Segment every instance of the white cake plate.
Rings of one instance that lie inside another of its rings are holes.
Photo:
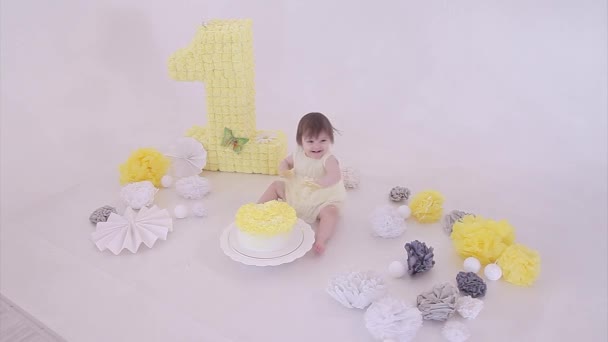
[[[291,262],[305,255],[312,247],[314,243],[314,232],[309,224],[299,218],[294,228],[285,247],[279,250],[271,252],[265,252],[253,251],[245,248],[240,245],[237,239],[236,232],[237,229],[234,222],[224,230],[220,238],[220,245],[225,254],[233,260],[247,265],[256,266],[275,266]]]

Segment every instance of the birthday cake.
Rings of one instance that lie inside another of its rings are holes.
[[[239,244],[243,247],[250,250],[262,252],[270,252],[280,250],[288,243],[290,235],[297,221],[296,210],[287,203],[274,200],[260,204],[249,203],[244,205],[237,210],[236,217],[237,239]]]

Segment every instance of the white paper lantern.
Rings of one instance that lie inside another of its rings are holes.
[[[477,273],[481,268],[481,264],[479,260],[473,257],[469,257],[464,260],[464,266],[463,264],[464,269],[466,272],[470,272]]]
[[[484,272],[484,274],[488,280],[495,281],[501,278],[502,274],[502,271],[499,265],[495,264],[489,264],[485,267]]]
[[[388,268],[389,273],[392,277],[397,278],[404,276],[407,270],[407,269],[404,264],[399,261],[394,261],[392,262],[391,262]]]
[[[411,209],[406,205],[401,205],[403,206],[399,206],[397,210],[400,215],[405,219],[407,219],[410,217],[411,213]]]
[[[173,182],[173,178],[169,175],[166,175],[161,178],[161,185],[166,188],[170,187],[171,186]]]
[[[176,218],[180,219],[184,218],[188,216],[188,209],[186,206],[182,205],[176,205],[174,209],[174,214]]]

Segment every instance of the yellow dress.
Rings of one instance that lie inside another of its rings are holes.
[[[285,179],[285,190],[286,202],[292,206],[296,211],[298,217],[307,222],[312,223],[316,221],[321,210],[328,205],[334,205],[340,208],[346,197],[346,191],[342,177],[336,184],[323,188],[316,188],[306,185],[306,181],[317,180],[325,176],[326,172],[325,167],[325,161],[333,154],[329,151],[320,159],[309,158],[300,146],[293,155],[294,167],[294,176],[289,179]]]

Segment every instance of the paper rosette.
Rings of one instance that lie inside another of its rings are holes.
[[[165,155],[171,158],[171,171],[173,175],[179,178],[197,175],[201,173],[206,164],[207,152],[201,143],[195,139],[190,137],[184,137],[178,139],[169,149]]]
[[[108,221],[96,223],[96,231],[91,234],[93,241],[100,251],[108,250],[117,255],[125,248],[135,254],[138,250],[139,246],[143,243],[150,249],[158,239],[166,240],[168,232],[173,230],[173,222],[167,210],[153,206],[150,208],[144,207],[137,212],[127,206],[124,216],[113,213],[109,216]]]

